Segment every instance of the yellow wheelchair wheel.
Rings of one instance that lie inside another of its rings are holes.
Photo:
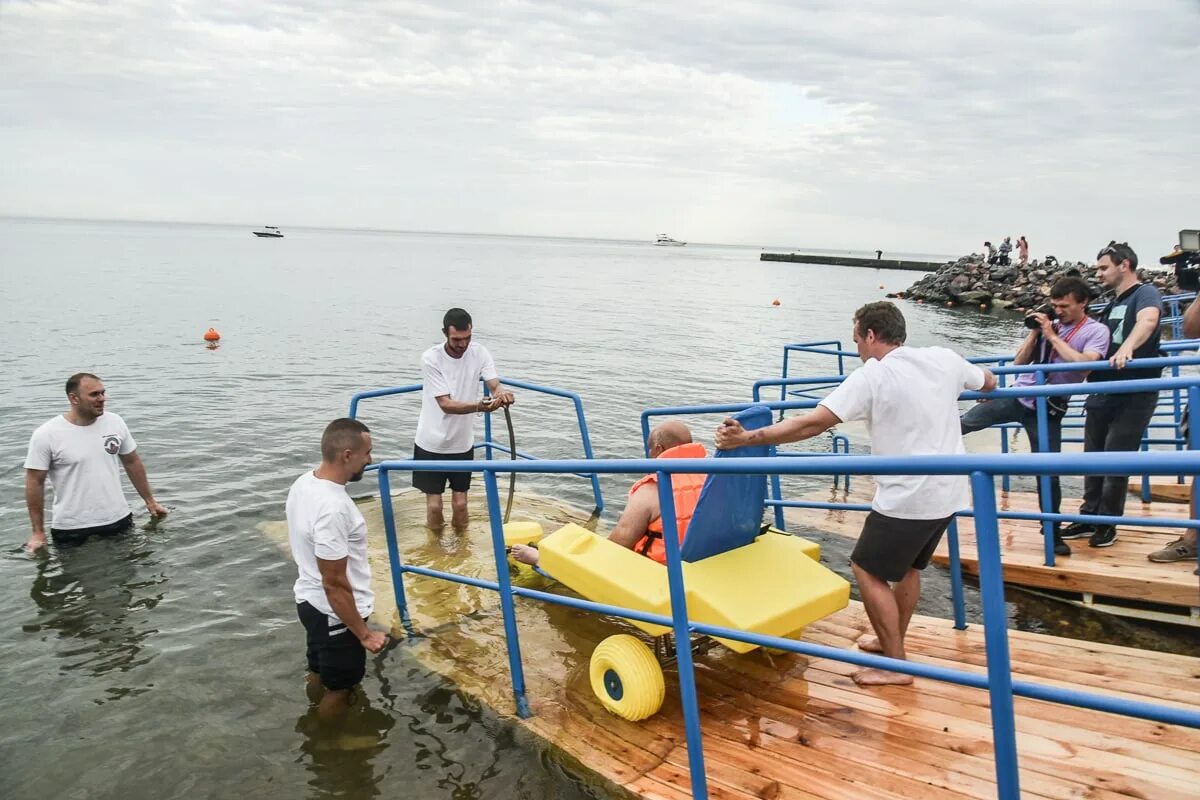
[[[651,716],[659,710],[665,697],[665,687],[662,669],[651,650],[636,637],[628,634],[610,636],[599,644],[590,659],[590,678],[593,691],[604,707],[616,715],[630,721],[638,721]]]

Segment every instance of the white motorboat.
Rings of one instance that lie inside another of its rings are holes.
[[[686,245],[686,242],[673,239],[665,234],[658,234],[654,243],[657,246],[682,246]]]
[[[284,236],[277,226],[264,226],[264,229],[252,231],[254,236],[262,238],[283,238]]]

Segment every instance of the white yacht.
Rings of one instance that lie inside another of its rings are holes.
[[[682,246],[686,245],[686,242],[673,239],[665,234],[658,234],[654,243],[657,246]]]
[[[252,231],[254,236],[262,238],[283,238],[284,236],[277,226],[264,226],[264,229]]]

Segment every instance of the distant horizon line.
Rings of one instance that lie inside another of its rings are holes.
[[[505,233],[465,231],[426,230],[294,224],[285,226],[293,229],[395,234],[415,234],[449,236],[484,236],[531,239],[550,239],[609,242],[627,244],[653,243],[652,239],[623,238],[553,234]],[[247,223],[233,222],[208,222],[167,219],[122,219],[116,218],[31,215],[0,213],[0,219],[56,222],[60,221],[129,224],[152,224],[242,228]],[[685,243],[700,246],[731,247],[764,250],[771,248],[794,251],[806,249],[795,245],[689,241]],[[811,249],[834,253],[874,253],[876,249],[865,249],[810,247]],[[895,250],[890,252],[912,255],[932,255],[952,260],[962,256],[952,256],[946,253]]]

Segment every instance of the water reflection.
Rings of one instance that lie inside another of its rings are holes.
[[[146,648],[147,640],[157,632],[149,613],[163,599],[168,578],[143,529],[136,528],[125,535],[102,539],[94,537],[80,544],[56,545],[52,552],[41,557],[29,593],[38,610],[36,618],[22,627],[27,633],[54,633],[64,644],[55,654],[63,660],[62,673],[80,671],[95,678],[115,671],[125,673],[154,659],[154,652]],[[147,689],[109,688],[110,699],[143,692]]]

